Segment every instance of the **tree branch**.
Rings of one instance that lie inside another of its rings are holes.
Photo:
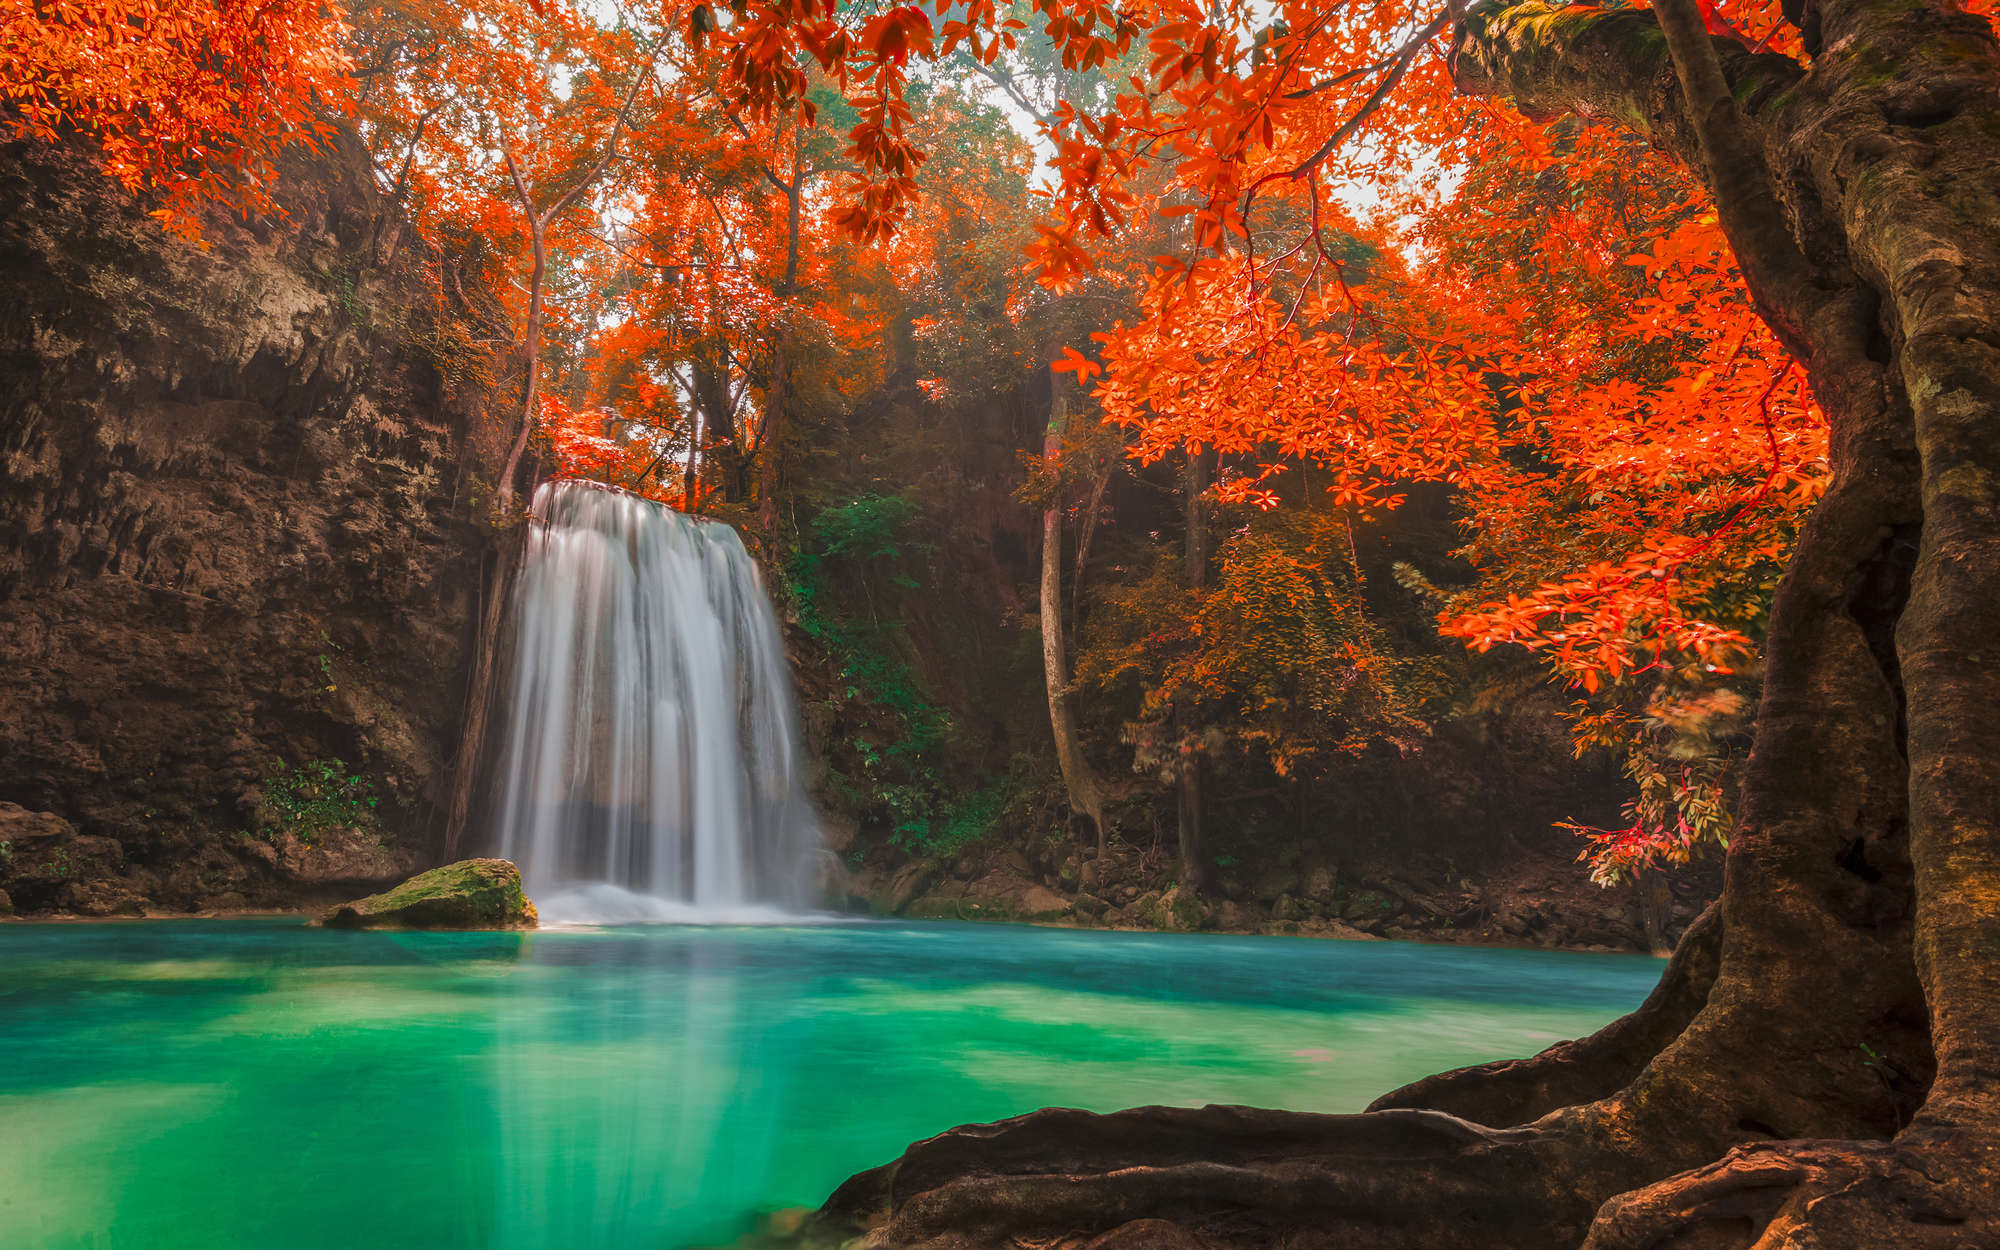
[[[1753,295],[1781,340],[1796,353],[1804,350],[1803,324],[1820,293],[1815,290],[1813,268],[1793,239],[1747,120],[1802,80],[1805,70],[1792,59],[1709,37],[1695,13],[1694,31],[1675,36],[1664,30],[1655,10],[1561,7],[1543,0],[1490,0],[1470,10],[1454,31],[1451,69],[1458,87],[1469,94],[1505,97],[1530,118],[1545,119],[1567,114],[1616,125],[1649,140],[1654,147],[1703,178],[1710,188]],[[1682,58],[1693,66],[1693,88],[1682,86]],[[1692,14],[1692,0],[1666,0],[1662,12],[1679,4]],[[1705,110],[1690,104],[1696,98],[1708,101]]]
[[[545,219],[551,220],[569,206],[603,174],[617,155],[619,139],[643,85],[651,80],[653,68],[664,43],[662,39],[653,45],[643,66],[634,77],[615,118],[602,156],[583,178],[555,201],[546,212]]]
[[[1812,265],[1802,253],[1787,224],[1767,166],[1725,77],[1715,36],[1710,35],[1694,0],[1654,0],[1653,8],[1665,37],[1680,81],[1722,225],[1750,285],[1790,326],[1802,328],[1811,297]]]

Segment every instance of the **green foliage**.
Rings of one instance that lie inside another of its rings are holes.
[[[1020,785],[1015,778],[1004,778],[984,786],[954,804],[934,810],[927,820],[907,822],[892,834],[892,843],[908,852],[919,855],[932,855],[948,853],[983,839],[997,827],[1006,811],[1021,795]]]
[[[871,603],[866,616],[844,610],[834,588],[859,589],[866,600],[871,577],[901,589],[918,585],[907,569],[912,556],[929,553],[930,545],[912,540],[919,505],[904,496],[870,494],[819,512],[809,527],[806,543],[791,561],[786,582],[798,624],[837,663],[839,683],[833,697],[835,720],[844,725],[880,724],[887,731],[877,735],[858,733],[849,741],[834,744],[829,783],[844,801],[889,823],[898,846],[928,845],[949,805],[950,785],[934,758],[950,736],[950,717],[932,699],[901,653],[902,621],[877,617]]]
[[[276,818],[258,832],[269,840],[288,832],[309,845],[328,829],[352,827],[375,827],[378,798],[367,776],[348,771],[348,766],[338,758],[307,761],[287,771],[277,772],[263,782],[266,805]]]
[[[910,529],[920,510],[918,505],[905,495],[862,495],[846,505],[824,509],[816,515],[810,528],[813,549],[801,554],[801,559],[821,561],[843,557],[864,560],[902,561],[906,553],[928,552],[932,545],[910,541]]]
[[[332,266],[322,269],[318,272],[326,281],[335,304],[350,323],[358,327],[367,327],[371,318],[371,307],[359,288],[362,260],[358,257],[344,259]]]

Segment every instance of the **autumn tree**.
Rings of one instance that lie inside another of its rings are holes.
[[[105,173],[154,202],[153,216],[182,233],[198,233],[200,212],[218,203],[247,214],[276,211],[269,188],[286,147],[326,145],[348,100],[349,80],[339,13],[313,0],[250,3],[245,0],[202,0],[184,5],[143,0],[102,5],[63,0],[21,0],[0,13],[0,126],[48,140],[78,135],[94,145]]]

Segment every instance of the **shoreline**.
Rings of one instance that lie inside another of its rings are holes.
[[[1470,940],[1440,936],[1424,931],[1407,931],[1391,938],[1350,929],[1345,932],[1276,932],[1272,927],[1179,929],[1080,923],[1071,918],[1045,919],[993,916],[912,916],[849,910],[828,910],[809,914],[841,921],[920,924],[936,922],[993,925],[1017,925],[1085,932],[1125,933],[1183,937],[1257,937],[1370,943],[1397,942],[1435,946],[1589,954],[1646,955],[1663,961],[1667,956],[1649,951],[1598,944],[1553,944],[1504,940]],[[149,912],[137,915],[94,915],[60,912],[0,915],[0,925],[47,926],[130,924],[199,920],[230,920],[279,917],[298,918],[309,928],[313,912],[298,908],[248,908],[177,912]],[[551,926],[551,932],[568,928],[673,927],[712,927],[681,922],[677,923],[597,926]],[[398,932],[431,932],[427,930],[394,930]],[[720,923],[713,928],[737,927]]]

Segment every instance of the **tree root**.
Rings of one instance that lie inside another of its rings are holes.
[[[1977,1132],[1907,1132],[1893,1142],[1810,1141],[1763,1143],[1738,1147],[1716,1162],[1610,1199],[1599,1212],[1583,1250],[1987,1250],[2000,1244],[2000,1133],[1985,1127]]]
[[[1441,1113],[1408,1109],[1339,1117],[1217,1106],[1199,1110],[1151,1107],[1105,1115],[1058,1109],[950,1132],[911,1147],[899,1161],[851,1179],[812,1220],[804,1244],[918,1250],[1000,1250],[1032,1245],[1053,1250],[1131,1250],[1184,1246],[1220,1250],[1367,1246],[1374,1250],[1425,1250],[1441,1246],[1497,1250],[1577,1245],[1602,1197],[1631,1186],[1617,1159],[1562,1128],[1490,1129]]]
[[[1606,1098],[1625,1087],[1701,1010],[1718,973],[1723,929],[1721,906],[1712,904],[1687,930],[1655,989],[1637,1009],[1585,1038],[1560,1042],[1529,1058],[1480,1064],[1427,1077],[1377,1098],[1367,1109],[1423,1108],[1446,1112],[1484,1125],[1504,1127],[1529,1123],[1554,1110]]]
[[[912,1147],[900,1161],[850,1179],[796,1238],[755,1244],[878,1250],[1572,1250],[1989,1250],[2000,1245],[2000,1132],[1911,1130],[1892,1142],[1796,1141],[1741,1144],[1715,1162],[1647,1183],[1634,1182],[1576,1118],[1556,1116],[1528,1129],[1489,1129],[1437,1112],[1398,1110],[1337,1117],[1216,1106],[1198,1110],[1153,1107],[1106,1115],[1056,1109],[947,1133]]]

